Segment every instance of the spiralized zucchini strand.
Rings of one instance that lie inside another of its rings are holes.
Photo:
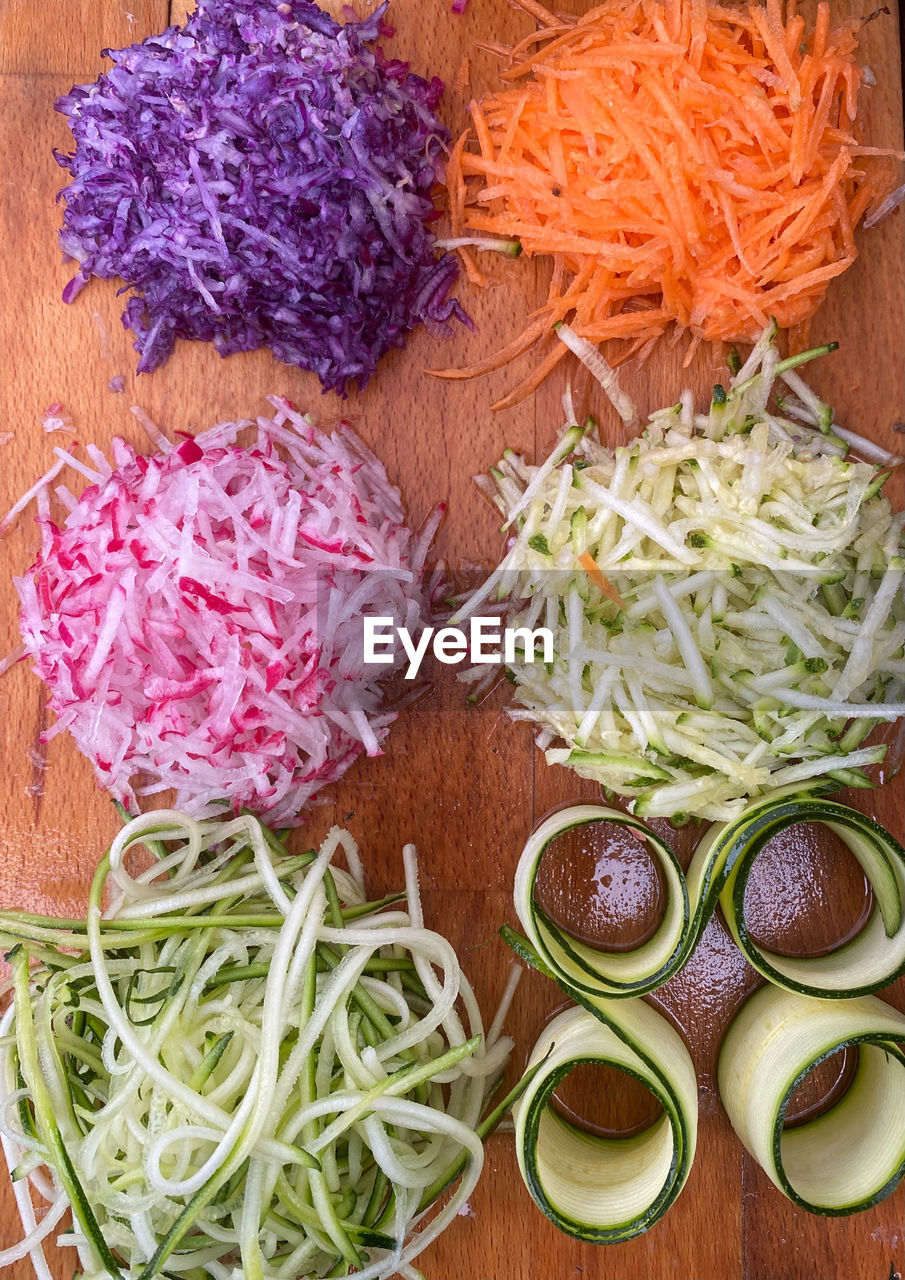
[[[482,1122],[486,1100],[512,1048],[497,1019],[487,1041],[473,993],[448,942],[423,924],[413,847],[405,856],[411,914],[396,907],[397,896],[368,902],[356,847],[349,833],[334,827],[317,853],[293,855],[251,815],[201,823],[174,811],[159,811],[128,822],[96,870],[85,920],[64,922],[0,912],[0,939],[10,950],[16,981],[14,1003],[3,1019],[0,1046],[0,1133],[23,1221],[24,1239],[3,1261],[29,1256],[39,1277],[50,1277],[40,1244],[69,1204],[76,1224],[62,1242],[75,1245],[85,1280],[148,1280],[163,1274],[224,1280],[280,1280],[355,1273],[362,1280],[412,1273],[411,1262],[453,1219],[479,1179],[483,1138],[503,1115],[499,1106]],[[51,1207],[38,1226],[28,1183]],[[433,1201],[454,1181],[456,1186],[438,1212]],[[349,870],[331,865],[343,849]]]

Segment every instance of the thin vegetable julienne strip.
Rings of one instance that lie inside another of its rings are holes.
[[[136,934],[148,935],[145,939],[153,942],[183,930],[216,928],[221,927],[275,929],[281,927],[271,914],[255,914],[243,913],[210,915],[200,913],[196,915],[156,917],[154,929],[149,928],[146,920],[101,920],[100,927],[104,948],[112,952],[134,943]],[[85,920],[52,918],[25,912],[0,912],[0,943],[12,945],[20,941],[38,942],[58,939],[60,930],[71,931],[76,938],[85,933]],[[343,919],[353,920],[404,900],[405,894],[388,894],[382,899],[342,908]],[[69,962],[65,954],[54,953],[56,963],[63,964]]]
[[[362,1260],[359,1252],[336,1213],[320,1171],[314,1173],[308,1172],[305,1176],[306,1187],[322,1227],[349,1267],[360,1266]],[[309,1055],[299,1083],[300,1102],[302,1107],[314,1101],[317,1097],[316,1076],[316,1059]],[[306,1021],[314,1012],[316,972],[313,958],[307,969],[301,1016]],[[320,1121],[313,1117],[302,1130],[302,1139],[306,1146],[316,1139],[320,1130]]]
[[[517,1083],[506,1095],[485,1117],[477,1127],[476,1131],[483,1141],[493,1133],[521,1096],[532,1080],[534,1075],[540,1068],[540,1064],[525,1072]],[[419,1209],[425,1209],[454,1182],[464,1167],[468,1157],[463,1153],[442,1175],[423,1192]]]
[[[423,1064],[412,1062],[390,1075],[366,1092],[352,1108],[343,1111],[342,1115],[306,1145],[314,1154],[372,1110],[372,1104],[384,1095],[395,1096],[431,1079],[436,1075],[475,1053],[481,1042],[481,1037],[473,1037],[461,1045],[454,1046],[440,1057]]]

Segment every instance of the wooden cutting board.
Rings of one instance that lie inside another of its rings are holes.
[[[349,416],[400,484],[416,523],[439,498],[450,504],[439,550],[454,567],[491,565],[500,547],[495,519],[470,481],[509,444],[537,456],[549,446],[560,423],[558,381],[516,409],[495,417],[488,406],[512,383],[511,371],[472,384],[442,384],[424,375],[430,365],[472,362],[510,338],[546,293],[544,270],[525,261],[496,265],[491,288],[482,293],[460,290],[476,329],[441,347],[422,332],[387,358],[367,391],[343,401],[321,395],[315,380],[260,353],[221,361],[211,348],[181,343],[166,367],[140,378],[113,284],[95,280],[69,308],[59,298],[71,271],[60,262],[54,197],[63,180],[50,149],[69,146],[67,124],[52,108],[55,97],[103,70],[99,49],[141,39],[184,15],[178,3],[151,0],[0,0],[0,284],[1,431],[13,434],[0,448],[1,511],[52,462],[54,446],[68,438],[42,431],[41,412],[58,400],[69,412],[77,439],[105,447],[116,432],[145,447],[128,406],[138,403],[167,431],[256,414],[268,393],[283,393],[324,420]],[[885,1280],[905,1274],[905,1189],[874,1210],[842,1221],[812,1217],[792,1207],[744,1153],[719,1103],[713,1080],[715,1054],[730,1011],[754,979],[716,920],[687,968],[660,996],[686,1034],[701,1080],[700,1136],[693,1172],[678,1202],[649,1234],[618,1248],[585,1247],[558,1233],[535,1208],[518,1177],[511,1136],[497,1134],[488,1144],[485,1176],[471,1206],[419,1264],[432,1280]],[[596,794],[564,770],[546,767],[525,727],[508,723],[502,690],[471,710],[452,680],[394,726],[385,757],[358,764],[310,815],[307,839],[318,841],[335,820],[347,824],[360,842],[375,889],[401,884],[400,847],[414,839],[420,848],[427,920],[454,941],[489,1018],[505,981],[510,959],[494,931],[512,917],[511,882],[518,855],[534,823],[552,807]],[[39,743],[49,720],[40,683],[22,664],[0,679],[1,750],[0,905],[71,915],[82,909],[92,868],[118,824],[112,808],[68,738]],[[859,237],[862,257],[832,291],[813,328],[815,342],[838,338],[843,350],[812,373],[817,390],[837,406],[839,419],[889,447],[903,447],[891,426],[905,417],[903,213]],[[450,0],[392,0],[393,53],[448,81],[444,115],[454,133],[464,125],[466,101],[492,84],[494,59],[474,46],[479,38],[511,41],[532,29],[529,19],[502,0],[472,0],[464,17],[450,13]],[[764,919],[817,917],[829,938],[856,915],[864,896],[857,877],[840,871],[832,851],[789,845],[775,864],[778,882],[764,887]],[[863,32],[863,57],[878,81],[864,96],[868,135],[875,144],[901,146],[900,60],[895,16],[886,13]],[[720,374],[720,353],[703,352],[683,374],[680,350],[663,350],[623,381],[645,410],[673,401],[684,384],[704,393]],[[529,974],[519,990],[509,1026],[516,1039],[512,1073],[520,1069],[543,1022],[563,1001],[551,984]],[[16,601],[10,579],[29,564],[37,539],[28,521],[2,544],[0,654],[17,642]],[[902,777],[878,792],[853,799],[905,838]],[[571,894],[576,918],[600,905],[584,868],[563,868],[559,897]],[[629,1120],[636,1102],[614,1076],[599,1080],[611,1119]],[[17,1227],[11,1192],[0,1185],[0,1248],[14,1242]],[[868,12],[872,0],[838,0],[835,16]],[[72,1252],[58,1252],[52,1265],[58,1280],[72,1276]],[[27,1280],[31,1267],[23,1262],[0,1272],[0,1280]],[[645,877],[624,874],[626,893],[644,896]],[[597,405],[605,431],[615,426],[611,410]],[[124,376],[124,395],[108,389],[114,375]],[[886,997],[903,1007],[900,987]]]

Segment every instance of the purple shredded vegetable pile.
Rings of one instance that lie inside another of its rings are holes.
[[[437,256],[427,223],[435,217],[430,190],[439,179],[448,135],[434,115],[444,84],[411,74],[406,64],[389,60],[371,43],[386,31],[383,5],[368,20],[340,25],[309,0],[276,4],[245,0],[202,0],[185,25],[121,50],[105,51],[114,67],[92,84],[75,87],[55,104],[68,118],[76,146],[72,155],[54,153],[71,175],[60,238],[64,252],[80,265],[63,294],[71,302],[91,276],[121,277],[132,290],[122,322],[134,331],[140,371],[151,371],[167,360],[178,337],[212,341],[221,355],[268,346],[279,360],[317,373],[325,390],[345,391],[352,381],[364,386],[382,355],[419,323],[444,334],[452,317],[469,322],[449,292],[458,272],[454,255]]]

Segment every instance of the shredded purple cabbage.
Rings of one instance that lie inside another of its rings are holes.
[[[420,322],[437,334],[447,332],[450,318],[470,323],[449,292],[459,270],[453,255],[437,256],[427,223],[435,216],[430,191],[440,176],[448,134],[434,115],[444,84],[423,79],[369,45],[388,29],[381,23],[386,4],[365,21],[340,25],[309,0],[202,0],[185,25],[121,50],[104,52],[115,65],[94,83],[75,87],[55,104],[69,119],[76,150],[55,157],[71,173],[60,239],[64,252],[80,265],[62,296],[71,302],[91,276],[121,277],[132,290],[122,321],[135,332],[140,372],[153,370],[170,357],[176,337],[211,340],[221,355],[267,346],[282,361],[317,373],[325,391],[367,382],[381,356]]]

